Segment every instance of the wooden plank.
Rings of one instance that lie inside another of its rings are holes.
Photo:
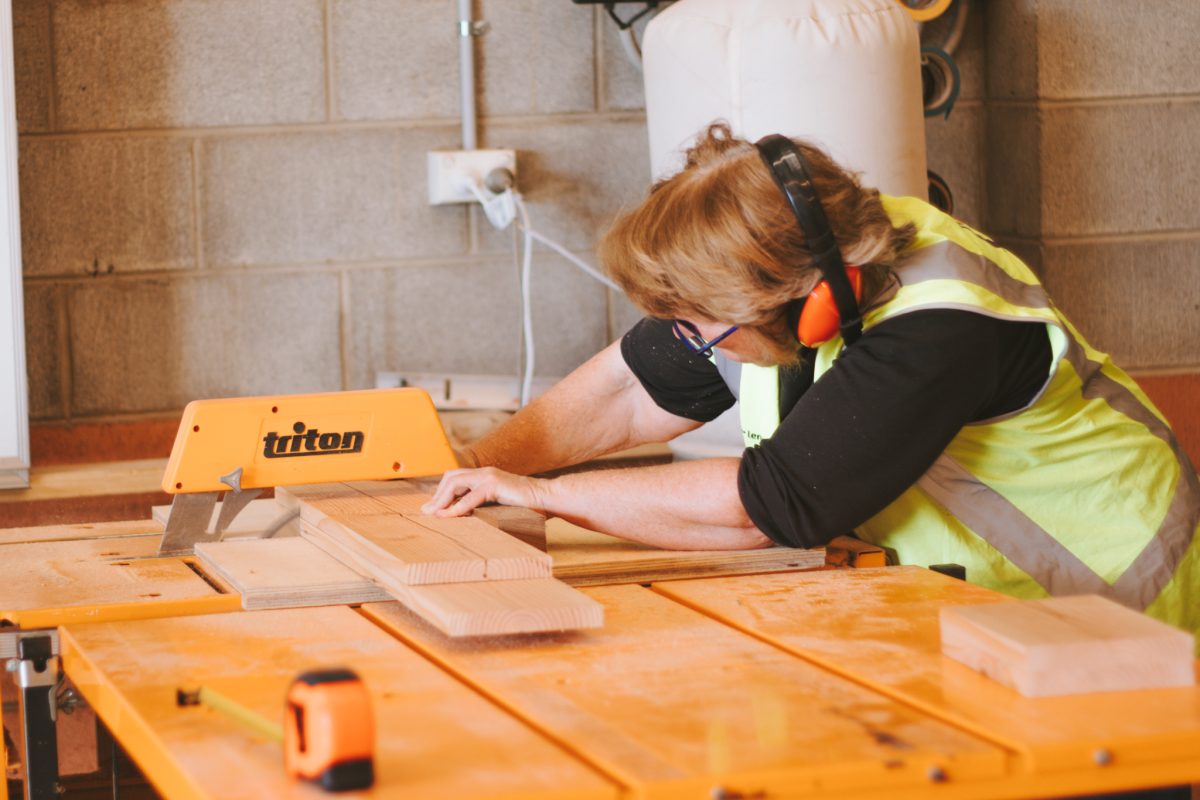
[[[225,531],[224,539],[249,538],[259,538],[277,523],[280,517],[288,511],[274,499],[258,499],[251,502],[240,511]],[[296,518],[284,524],[273,536],[274,539],[299,536],[299,523]],[[171,505],[153,506],[151,516],[156,521],[165,526],[170,514]],[[219,502],[215,506],[207,530],[214,530],[223,503]]]
[[[656,590],[859,683],[1003,745],[1016,755],[1012,781],[986,796],[1065,796],[1200,780],[1200,687],[1104,693],[1048,698],[1025,698],[941,654],[938,612],[945,605],[1017,602],[1000,594],[917,567],[900,566],[883,569],[820,571],[663,583]],[[1096,753],[1105,752],[1104,768],[1097,768]]]
[[[373,579],[390,594],[444,634],[455,637],[502,635],[585,629],[603,626],[603,612],[599,605],[569,586],[552,578],[539,578],[412,585],[400,580],[387,565],[365,558],[345,546],[346,537],[336,534],[330,537],[324,527],[314,527],[305,522],[302,526],[302,537],[361,574]]]
[[[616,797],[619,786],[586,763],[451,676],[350,609],[330,608],[244,612],[240,614],[67,627],[62,634],[64,668],[162,796],[178,800],[241,798],[317,798],[329,795],[285,776],[280,747],[224,715],[202,707],[178,708],[173,697],[179,686],[206,685],[269,718],[283,718],[283,700],[293,676],[306,669],[343,665],[356,669],[370,693],[374,720],[376,783],[367,795],[379,798],[469,798],[584,800]]]
[[[384,565],[396,578],[410,585],[500,579],[550,577],[551,567],[549,556],[480,520],[469,517],[442,519],[419,514],[419,509],[430,497],[405,481],[389,481],[281,489],[279,493],[299,502],[302,519],[332,537],[344,539],[344,549],[359,558]]]
[[[242,596],[242,608],[259,609],[348,604],[389,600],[389,595],[372,581],[355,572],[307,541],[296,537],[283,539],[247,539],[197,544],[195,552],[202,564],[230,584]]]
[[[1003,772],[1007,754],[979,739],[847,681],[639,586],[613,586],[583,590],[604,607],[608,625],[602,630],[529,639],[452,640],[438,635],[397,604],[369,604],[361,610],[470,684],[630,785],[632,797],[918,797],[944,793],[928,777],[932,767],[940,765],[951,780],[969,784]]]
[[[943,607],[940,612],[942,653],[1029,697],[1191,686],[1195,683],[1193,660],[1195,636],[1096,595],[1084,595],[1008,603]]]
[[[278,493],[298,499],[303,523],[321,531],[325,536],[340,543],[339,553],[346,555],[349,565],[368,564],[395,580],[409,585],[484,580],[487,564],[482,556],[394,512],[371,498],[345,485],[323,485],[319,487],[291,487]]]
[[[545,516],[528,509],[509,509],[507,513],[480,509],[480,515],[454,518],[438,518],[422,514],[420,509],[432,496],[426,484],[400,480],[394,481],[353,482],[346,485],[369,496],[392,511],[402,514],[408,519],[453,541],[485,558],[485,579],[501,579],[547,577],[551,576],[551,558],[543,551],[515,538],[491,520],[517,522],[522,525],[538,524],[532,520],[540,520],[544,536]]]
[[[627,583],[645,583],[711,576],[819,568],[825,564],[825,549],[815,548],[810,550],[780,547],[738,551],[669,551],[632,542],[582,528],[560,519],[550,519],[546,526],[547,548],[554,562],[553,575],[575,587]]]

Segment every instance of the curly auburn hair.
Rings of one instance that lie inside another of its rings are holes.
[[[761,333],[776,364],[794,363],[800,347],[787,323],[789,302],[807,296],[821,280],[793,214],[753,143],[734,136],[726,121],[711,124],[687,153],[683,171],[655,184],[639,206],[620,215],[600,242],[600,255],[609,274],[644,313],[654,317],[712,321],[738,325]],[[814,185],[845,261],[863,268],[864,305],[884,288],[891,267],[916,236],[914,226],[894,227],[875,190],[862,187],[857,176],[841,168],[822,149],[800,140],[794,140],[808,163]]]

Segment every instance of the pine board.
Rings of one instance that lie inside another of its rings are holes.
[[[385,569],[391,577],[408,585],[551,577],[550,556],[480,520],[469,517],[441,519],[419,514],[419,507],[430,498],[404,481],[373,484],[364,483],[293,487],[277,490],[286,505],[298,504],[303,522],[342,542],[342,549]]]
[[[568,585],[552,578],[541,578],[477,581],[416,585],[406,583],[386,564],[361,556],[359,552],[346,546],[347,537],[337,529],[331,536],[325,527],[318,527],[303,521],[301,536],[344,564],[375,581],[392,596],[446,635],[454,637],[515,634],[595,628],[603,625],[603,611],[599,605]]]
[[[550,519],[546,526],[547,549],[553,560],[555,577],[577,587],[629,583],[645,583],[710,576],[821,568],[825,563],[825,548],[802,549],[775,547],[757,550],[729,551],[668,551],[628,541],[582,528],[560,519]]]
[[[284,539],[248,539],[196,544],[195,552],[202,564],[232,586],[242,596],[242,607],[246,610],[360,603],[388,600],[390,596],[372,581],[355,572],[304,539],[293,537]]]
[[[1194,636],[1094,594],[1005,603],[946,607],[940,613],[942,653],[1029,697],[1193,686],[1195,682],[1193,663]]]

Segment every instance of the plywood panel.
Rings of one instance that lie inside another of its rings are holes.
[[[972,781],[1002,773],[1006,757],[999,749],[822,670],[639,586],[590,587],[583,592],[603,605],[607,620],[604,630],[521,639],[449,640],[431,631],[397,604],[367,605],[361,610],[467,681],[556,736],[637,789],[640,797],[710,797],[716,787],[725,787],[729,796],[801,796],[820,791],[839,797],[917,796],[930,789],[930,769],[941,768],[954,780]]]
[[[68,627],[62,633],[64,667],[160,793],[170,798],[317,798],[329,795],[284,777],[280,747],[224,716],[205,708],[177,708],[174,701],[176,687],[206,685],[268,717],[282,717],[285,692],[292,677],[305,669],[343,665],[357,670],[370,692],[376,724],[376,782],[371,797],[436,798],[615,798],[615,783],[454,679],[348,608],[317,608]]]
[[[249,539],[196,544],[195,552],[204,567],[226,581],[241,595],[243,609],[261,609],[346,604],[390,600],[389,595],[372,581],[355,572],[304,539],[293,537],[282,539]]]
[[[1026,698],[941,655],[938,614],[947,605],[1014,602],[1003,595],[917,567],[891,567],[884,569],[827,571],[674,582],[657,585],[656,591],[704,611],[830,669],[1008,747],[1022,757],[1015,767],[1031,784],[1017,784],[1009,790],[1039,796],[1116,790],[1130,786],[1200,781],[1200,688],[1166,689],[1047,698]]]

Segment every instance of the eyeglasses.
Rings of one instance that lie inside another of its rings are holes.
[[[687,345],[690,350],[706,358],[712,357],[713,347],[736,331],[738,326],[734,325],[719,335],[705,342],[702,334],[696,326],[688,321],[676,319],[673,323],[673,329],[676,336]]]

